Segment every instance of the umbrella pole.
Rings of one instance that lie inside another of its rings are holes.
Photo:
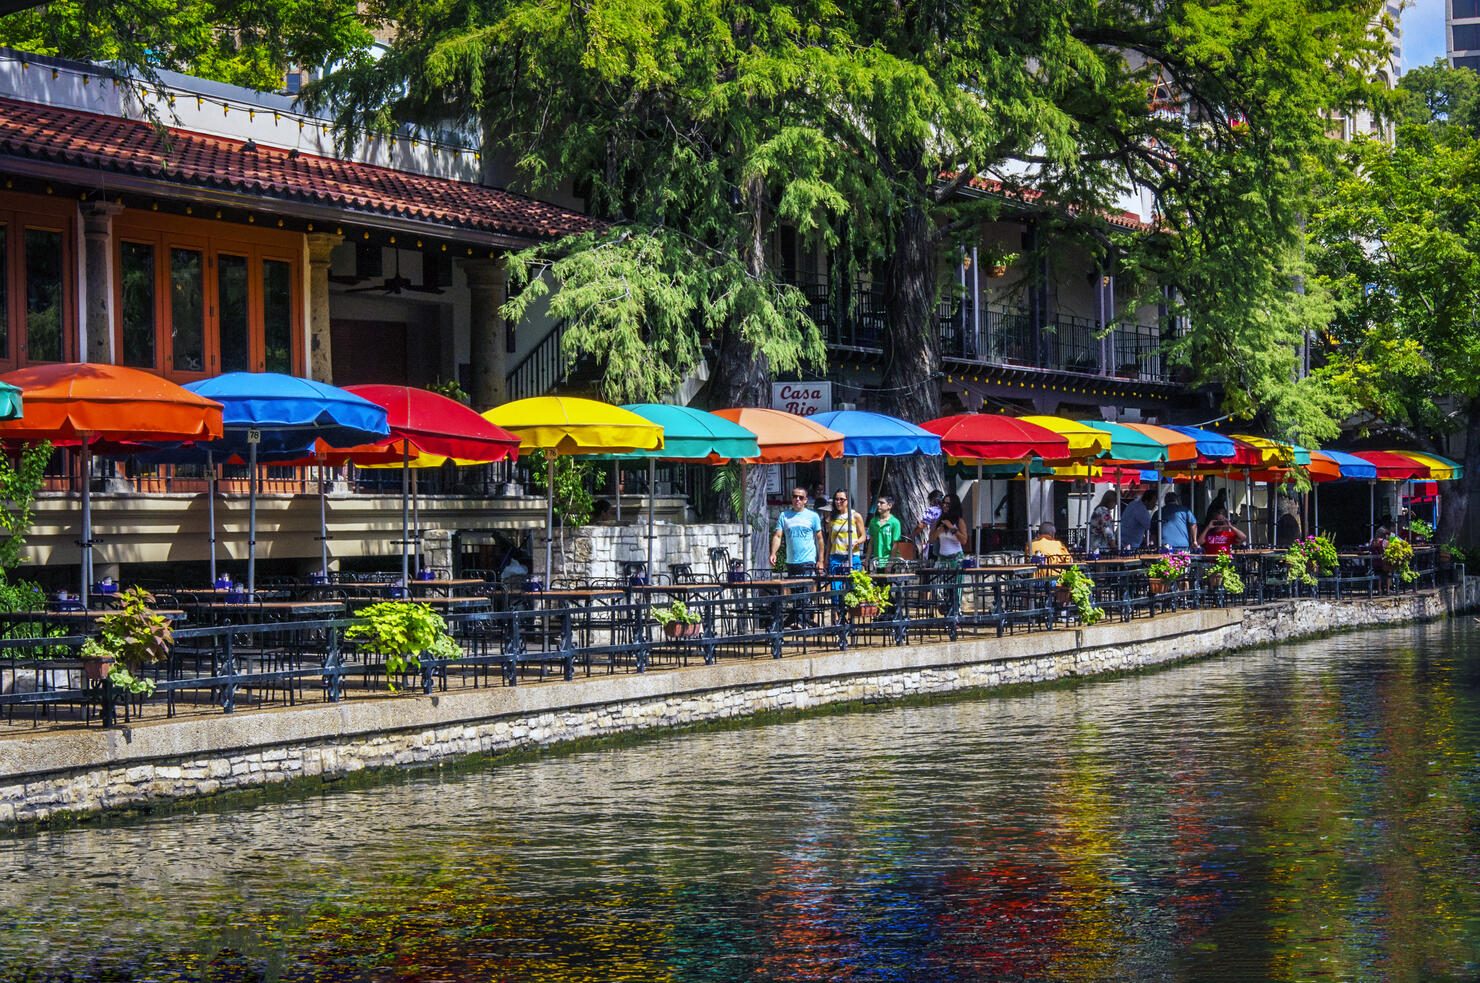
[[[253,441],[249,446],[249,535],[248,590],[249,598],[255,596],[255,561],[256,527],[257,465],[257,444]]]
[[[1375,489],[1376,481],[1369,481],[1369,525],[1370,529],[1369,538],[1369,542],[1374,541],[1376,537],[1375,504]]]
[[[213,452],[207,450],[208,511],[210,562],[210,583],[214,586],[217,579],[217,541],[214,504],[216,492],[216,471],[213,458]]]
[[[1252,498],[1252,481],[1250,471],[1247,467],[1244,471],[1246,490],[1246,507],[1247,511],[1246,522],[1249,545],[1253,545],[1255,541],[1253,535],[1254,508]]]
[[[87,608],[89,595],[92,542],[91,499],[90,485],[91,453],[86,433],[79,435],[81,441],[80,456],[82,483],[82,513],[81,566],[80,574],[81,582],[80,596],[84,610]]]
[[[613,461],[613,469],[614,489],[616,524],[621,525],[622,495],[622,486],[620,472],[620,461]]]
[[[976,523],[975,523],[978,551],[980,551],[980,546],[983,541],[982,532],[985,522],[985,513],[982,500],[984,496],[984,483],[983,479],[984,471],[983,463],[979,460],[977,469],[976,504]]]
[[[551,587],[553,520],[554,471],[556,456],[554,450],[546,450],[545,455],[547,474],[547,512],[545,574],[544,586],[547,590]]]
[[[409,440],[403,437],[402,489],[403,536],[402,541],[402,587],[406,588],[409,584],[409,556],[410,534],[409,501]]]
[[[418,471],[413,470],[410,475],[411,493],[412,525],[411,547],[414,559],[413,568],[414,572],[419,575],[422,569],[421,531],[419,521]]]
[[[326,507],[326,467],[321,464],[319,468],[319,500],[320,522],[321,564],[321,575],[327,584],[327,540]]]
[[[1318,485],[1313,484],[1310,495],[1311,513],[1311,532],[1316,533],[1319,529],[1318,490]]]
[[[655,582],[653,568],[654,518],[655,458],[648,457],[648,520],[647,557],[645,579],[647,583],[651,584]]]
[[[749,571],[751,563],[749,552],[750,532],[750,525],[748,521],[747,484],[747,466],[743,458],[740,462],[741,499],[740,521],[742,526],[742,570]]]

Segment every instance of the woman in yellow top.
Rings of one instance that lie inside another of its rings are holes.
[[[851,509],[847,492],[838,489],[832,498],[832,517],[828,520],[826,530],[828,539],[829,573],[843,573],[862,568],[862,557],[866,539],[866,528],[863,517],[856,511]]]

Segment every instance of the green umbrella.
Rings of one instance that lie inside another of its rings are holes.
[[[654,450],[639,450],[607,456],[615,460],[646,459],[649,466],[649,485],[647,575],[650,582],[652,577],[653,505],[653,479],[656,460],[697,461],[718,462],[757,457],[760,453],[755,434],[749,430],[714,414],[685,406],[645,403],[624,405],[623,408],[663,428],[664,447]]]
[[[1109,422],[1092,420],[1084,420],[1079,422],[1110,434],[1111,446],[1105,457],[1115,461],[1152,464],[1168,461],[1167,446],[1153,438],[1132,428]]]
[[[15,386],[0,382],[0,420],[18,419],[23,416],[22,398],[22,390]]]

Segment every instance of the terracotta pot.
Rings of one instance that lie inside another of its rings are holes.
[[[1442,569],[1451,569],[1453,562],[1453,557],[1452,552],[1449,547],[1443,546],[1438,549],[1436,559],[1437,565]]]
[[[697,636],[700,632],[701,627],[700,623],[688,623],[677,621],[673,621],[664,625],[664,634],[670,638],[681,638]]]
[[[1055,600],[1058,605],[1067,605],[1071,603],[1072,599],[1072,592],[1071,588],[1064,586],[1055,586]]]
[[[1168,589],[1169,581],[1164,578],[1149,578],[1149,593],[1153,595],[1164,593]]]
[[[864,604],[852,606],[849,610],[852,620],[871,620],[877,617],[880,612],[880,607],[876,604]]]
[[[82,658],[83,673],[86,680],[99,681],[107,677],[113,667],[115,660],[111,658]]]
[[[1007,268],[1006,264],[986,266],[985,269],[986,275],[990,278],[1001,278],[1006,276]]]
[[[1224,576],[1221,572],[1212,572],[1207,575],[1206,580],[1206,584],[1209,589],[1218,589],[1222,587]]]

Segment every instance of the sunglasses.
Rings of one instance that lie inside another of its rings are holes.
[[[805,500],[808,496],[804,494],[794,494],[791,496],[793,500]]]

